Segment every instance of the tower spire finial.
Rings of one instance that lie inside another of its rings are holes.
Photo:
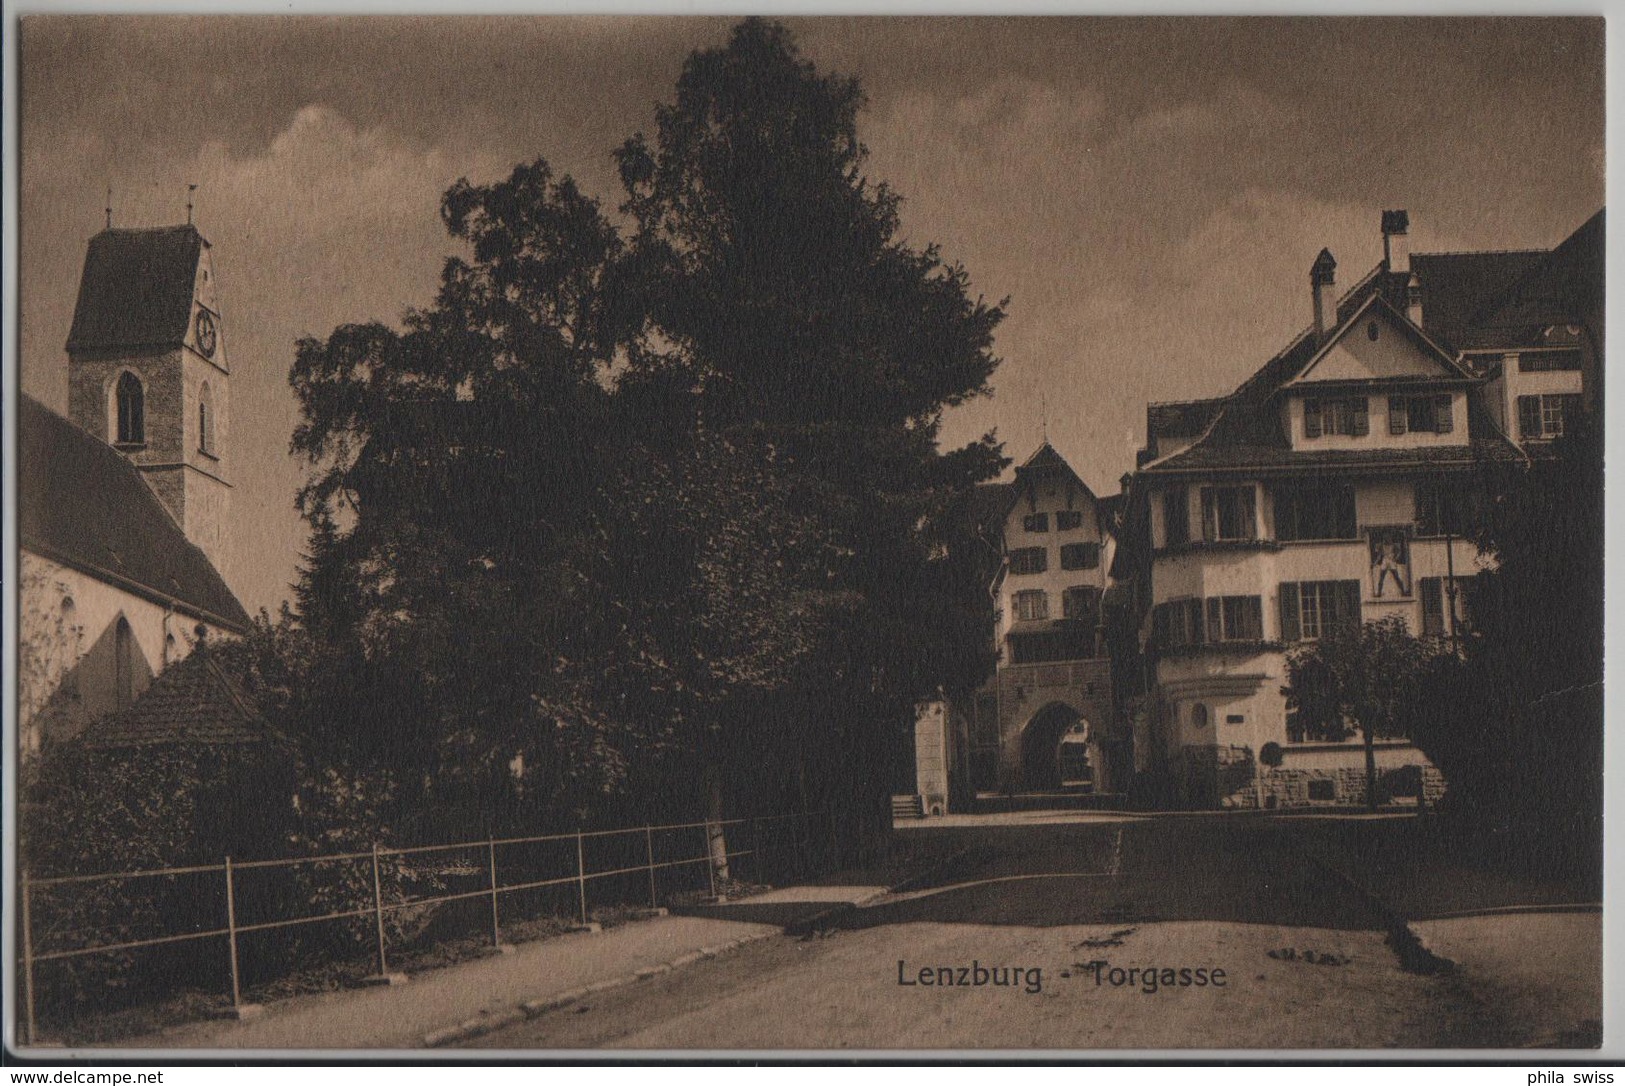
[[[1041,390],[1041,433],[1043,444],[1048,444],[1048,419],[1047,392]]]
[[[106,228],[111,229],[112,217],[112,187],[109,183],[106,192],[105,221]]]
[[[193,212],[194,208],[193,195],[198,187],[197,183],[189,183],[187,187],[187,201],[186,205],[187,217],[187,224],[192,226],[193,220]]]

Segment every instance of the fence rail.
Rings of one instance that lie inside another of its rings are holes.
[[[374,845],[370,851],[246,861],[225,857],[222,863],[142,870],[34,878],[24,867],[19,880],[25,1039],[30,1044],[36,1043],[36,964],[208,939],[222,939],[228,960],[232,1008],[243,1006],[238,941],[240,935],[371,916],[375,920],[378,975],[389,974],[386,916],[402,910],[487,898],[490,902],[490,938],[493,946],[501,946],[503,894],[575,885],[574,909],[581,925],[590,922],[589,887],[594,881],[646,873],[649,906],[659,907],[661,872],[704,866],[707,892],[715,898],[717,874],[748,857],[758,883],[771,873],[764,866],[775,846],[782,856],[787,823],[791,874],[800,876],[816,867],[838,867],[840,851],[832,809],[785,814],[466,841],[407,847]],[[35,945],[34,896],[51,888],[199,875],[220,875],[224,890],[224,926],[200,931],[171,932],[144,938],[40,951]],[[322,863],[370,863],[370,902],[309,916],[239,922],[238,907],[246,901],[237,884],[241,872],[286,869]],[[479,849],[487,885],[479,889],[385,900],[382,872],[383,860]],[[500,849],[574,841],[573,872],[503,883],[498,858]],[[588,863],[587,841],[641,835],[643,862],[596,870]],[[656,859],[656,835],[702,830],[701,853]],[[815,820],[821,821],[822,855],[814,855]],[[730,831],[736,840],[749,847],[728,848]]]

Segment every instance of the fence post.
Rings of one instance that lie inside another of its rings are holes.
[[[233,1008],[240,1010],[241,1006],[237,937],[235,922],[234,891],[234,883],[232,859],[229,855],[225,857],[225,869],[226,896],[232,1003]]]
[[[501,946],[499,923],[498,888],[495,847],[494,838],[488,838],[488,849],[489,871],[491,894],[491,916],[493,947]]]
[[[579,829],[576,835],[578,870],[578,892],[581,925],[586,925],[588,921],[583,836]]]
[[[658,908],[652,838],[652,827],[647,824],[645,828],[646,846],[646,851],[651,908]]]
[[[704,839],[704,860],[708,877],[708,884],[711,897],[714,901],[716,897],[715,874],[715,868],[711,844],[710,825],[707,823],[701,826]]]
[[[21,899],[21,916],[23,947],[25,1011],[25,1038],[27,1044],[33,1045],[36,1040],[34,977],[31,923],[31,890],[28,872],[25,867],[21,873],[20,885]]]
[[[372,846],[372,870],[375,905],[375,913],[379,966],[379,977],[388,976],[381,894],[381,883],[378,846],[375,841]]]

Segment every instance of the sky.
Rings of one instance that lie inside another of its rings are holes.
[[[857,76],[869,98],[859,122],[871,176],[900,192],[905,236],[966,266],[974,293],[1010,302],[997,338],[994,394],[951,412],[942,431],[945,448],[994,430],[1018,463],[1047,437],[1099,494],[1115,493],[1143,440],[1147,402],[1218,395],[1236,386],[1311,320],[1307,270],[1322,246],[1332,249],[1345,287],[1381,259],[1380,210],[1408,209],[1413,252],[1553,247],[1604,201],[1604,40],[1602,19],[1441,19],[841,18],[786,19],[818,68]],[[357,321],[397,322],[405,308],[430,302],[442,259],[457,252],[437,217],[440,193],[460,177],[490,182],[540,155],[612,210],[622,199],[609,153],[631,133],[650,130],[690,51],[725,43],[730,18],[561,16],[497,18],[49,16],[25,17],[20,40],[19,315],[21,390],[62,411],[67,399],[66,341],[86,243],[103,225],[109,185],[115,227],[184,223],[187,184],[197,184],[195,220],[212,245],[231,375],[235,540],[221,570],[251,611],[286,599],[304,537],[292,500],[306,469],[287,453],[298,410],[287,382],[296,339]]]

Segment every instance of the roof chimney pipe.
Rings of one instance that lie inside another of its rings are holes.
[[[1329,250],[1323,248],[1311,268],[1310,279],[1312,294],[1315,339],[1317,344],[1324,342],[1328,334],[1336,324],[1336,304],[1332,289],[1334,283],[1336,262]]]
[[[1383,211],[1381,217],[1381,230],[1383,238],[1384,266],[1391,273],[1409,274],[1408,214],[1405,209]]]

